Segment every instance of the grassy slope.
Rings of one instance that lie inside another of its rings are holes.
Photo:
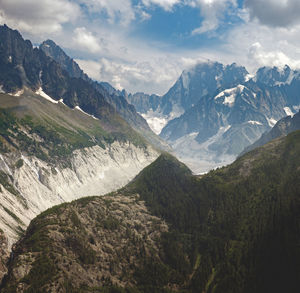
[[[1,121],[1,151],[7,151],[17,148],[38,156],[42,159],[46,160],[62,158],[68,155],[75,149],[95,145],[97,144],[103,147],[105,143],[111,143],[116,140],[123,141],[129,140],[136,145],[141,146],[146,146],[147,144],[144,139],[128,127],[117,127],[115,131],[107,130],[102,120],[96,120],[76,109],[73,110],[61,103],[54,104],[41,97],[36,95],[29,91],[25,91],[23,95],[19,97],[15,97],[4,94],[0,94]],[[29,137],[26,133],[39,136],[40,143],[33,136]],[[119,125],[123,122],[118,121]],[[119,119],[116,115],[115,119]]]

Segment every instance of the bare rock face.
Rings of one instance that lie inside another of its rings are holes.
[[[18,156],[12,153],[0,156],[0,169],[5,180],[2,180],[1,185],[0,227],[8,238],[8,245],[10,248],[26,228],[31,220],[40,213],[48,208],[61,203],[71,201],[85,196],[98,195],[102,195],[122,187],[137,175],[142,169],[155,160],[158,154],[155,150],[150,147],[146,148],[140,148],[128,143],[115,142],[111,145],[107,145],[105,149],[98,146],[76,150],[71,157],[69,167],[53,166],[35,157],[22,154]],[[23,162],[21,167],[15,168],[16,162],[21,160]]]

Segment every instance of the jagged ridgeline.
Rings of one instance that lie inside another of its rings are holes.
[[[18,31],[13,30],[4,25],[0,27],[0,83],[2,92],[21,95],[20,90],[26,88],[39,93],[43,92],[49,96],[55,101],[60,101],[72,109],[78,107],[87,113],[94,116],[101,121],[101,126],[106,132],[115,133],[126,138],[125,136],[137,138],[139,135],[135,133],[125,120],[120,117],[115,107],[108,102],[105,91],[101,92],[94,87],[89,81],[80,77],[70,75],[62,66],[53,59],[49,57],[40,49],[34,48],[29,40],[24,40]]]
[[[168,154],[163,154],[153,163],[144,169],[129,185],[115,193],[102,197],[87,198],[53,208],[43,213],[32,221],[23,239],[17,244],[9,266],[9,272],[2,285],[1,292],[34,292],[194,292],[237,293],[270,292],[300,292],[300,224],[299,220],[300,198],[300,132],[297,131],[269,143],[244,155],[231,165],[211,172],[201,177],[191,175],[189,169]]]

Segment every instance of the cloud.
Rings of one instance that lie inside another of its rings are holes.
[[[298,0],[245,0],[245,7],[249,10],[250,16],[254,19],[258,19],[260,23],[270,26],[284,27],[288,27],[298,23],[300,23],[300,17],[299,19],[300,9],[300,1]]]
[[[74,30],[74,35],[73,40],[76,45],[80,47],[79,48],[83,50],[87,50],[91,52],[92,53],[96,53],[101,51],[101,47],[96,37],[84,27],[79,27]]]
[[[119,60],[104,58],[102,58],[98,61],[76,60],[78,63],[87,74],[94,79],[101,81],[109,81],[116,89],[125,89],[131,92],[136,92],[140,91],[148,93],[153,93],[162,94],[166,92],[179,75],[182,70],[168,59],[158,58],[154,58],[143,61],[130,62]]]
[[[224,36],[226,43],[219,47],[220,56],[229,55],[234,60],[246,66],[248,70],[253,73],[261,66],[278,66],[280,67],[286,64],[294,68],[299,68],[300,52],[300,41],[299,37],[300,29],[300,25],[296,25],[291,28],[270,27],[268,26],[262,25],[257,21],[249,21],[234,28]]]
[[[271,66],[271,67],[275,66],[281,68],[285,66],[287,64],[293,67],[299,68],[300,64],[300,60],[294,60],[287,56],[287,55],[280,51],[266,51],[259,42],[256,42],[250,47],[248,55],[249,59],[254,61],[260,66]]]
[[[135,18],[135,11],[130,0],[78,0],[80,3],[85,5],[91,13],[98,13],[105,12],[107,16],[108,20],[111,24],[119,23],[123,26],[129,25]]]
[[[201,34],[212,31],[216,30],[219,26],[221,20],[225,18],[226,14],[233,8],[236,8],[237,6],[236,0],[194,0],[185,2],[192,7],[199,7],[201,15],[204,19],[200,27],[197,28],[192,31],[192,35]]]
[[[48,34],[60,32],[63,24],[75,21],[80,15],[80,9],[78,5],[67,0],[28,0],[24,1],[14,0],[0,0],[0,23],[5,23],[13,28],[18,29],[31,35],[38,35],[46,33]]]
[[[157,5],[161,7],[167,11],[171,11],[174,5],[175,5],[181,2],[181,0],[142,0],[142,2],[145,6],[149,7],[151,5]]]

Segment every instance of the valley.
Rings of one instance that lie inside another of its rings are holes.
[[[74,292],[125,293],[251,293],[280,292],[298,293],[300,286],[300,184],[300,114],[299,110],[300,72],[289,67],[260,67],[253,76],[245,68],[234,63],[227,65],[207,60],[185,69],[172,87],[163,95],[127,92],[113,87],[109,82],[92,80],[53,40],[47,40],[37,46],[24,39],[18,31],[1,24],[0,34],[0,291],[4,293]]]

